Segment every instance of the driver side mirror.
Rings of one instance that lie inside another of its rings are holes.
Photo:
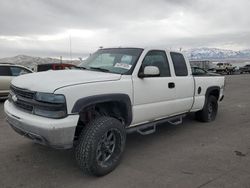
[[[139,78],[149,77],[153,77],[158,76],[160,75],[160,71],[158,67],[154,66],[148,66],[144,67],[144,68],[143,72],[140,72],[138,76],[139,76]]]

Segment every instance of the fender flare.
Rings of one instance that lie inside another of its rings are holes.
[[[218,86],[210,86],[212,87],[208,87],[205,94],[205,99],[204,106],[207,102],[208,97],[212,91],[218,91],[219,94],[218,99],[219,101],[220,91],[220,87]]]
[[[78,99],[75,103],[71,111],[71,113],[78,113],[85,109],[87,107],[95,104],[109,102],[115,102],[122,103],[126,108],[126,114],[124,114],[126,123],[126,125],[130,125],[132,121],[132,104],[130,98],[127,94],[115,93],[117,94],[107,94],[95,95],[82,98]]]
[[[220,87],[219,86],[212,86],[207,88],[207,90],[206,90],[206,94],[205,94],[206,98],[209,96],[210,93],[213,91],[215,91],[215,90],[219,92],[219,95],[220,95]],[[219,97],[219,96],[218,96]]]

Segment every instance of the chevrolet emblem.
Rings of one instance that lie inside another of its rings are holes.
[[[12,95],[12,100],[15,102],[17,102],[18,99],[16,95]]]

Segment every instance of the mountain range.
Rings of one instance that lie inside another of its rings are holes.
[[[193,48],[195,49],[190,49],[186,51],[184,51],[189,59],[194,60],[219,60],[232,59],[230,60],[237,59],[245,59],[249,60],[250,58],[250,49],[243,50],[239,51],[227,50],[215,48]]]
[[[218,61],[229,60],[250,60],[250,49],[243,50],[239,51],[227,50],[215,48],[193,48],[195,49],[191,49],[184,51],[183,51],[187,56],[190,60],[214,60]],[[18,56],[4,58],[0,59],[0,63],[5,63],[20,64],[26,66],[30,68],[35,68],[38,64],[55,63],[71,63],[77,65],[81,62],[78,60],[63,60],[47,57],[49,58],[35,57],[24,55],[16,55]]]
[[[77,65],[81,62],[78,60],[62,60],[54,58],[47,57],[47,58],[36,57],[24,55],[18,55],[13,57],[8,57],[0,59],[0,63],[5,63],[18,64],[31,68],[31,69],[36,67],[39,64],[56,63],[69,63]]]

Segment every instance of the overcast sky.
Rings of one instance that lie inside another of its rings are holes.
[[[0,57],[12,56],[22,54],[37,56],[69,57],[70,39],[71,37],[71,42],[73,58],[77,58],[94,51],[100,46],[108,47],[119,46],[160,46],[175,49],[182,47],[184,49],[200,47],[213,47],[236,50],[250,48],[250,0],[136,0],[76,0],[72,1],[68,0],[0,0]]]

